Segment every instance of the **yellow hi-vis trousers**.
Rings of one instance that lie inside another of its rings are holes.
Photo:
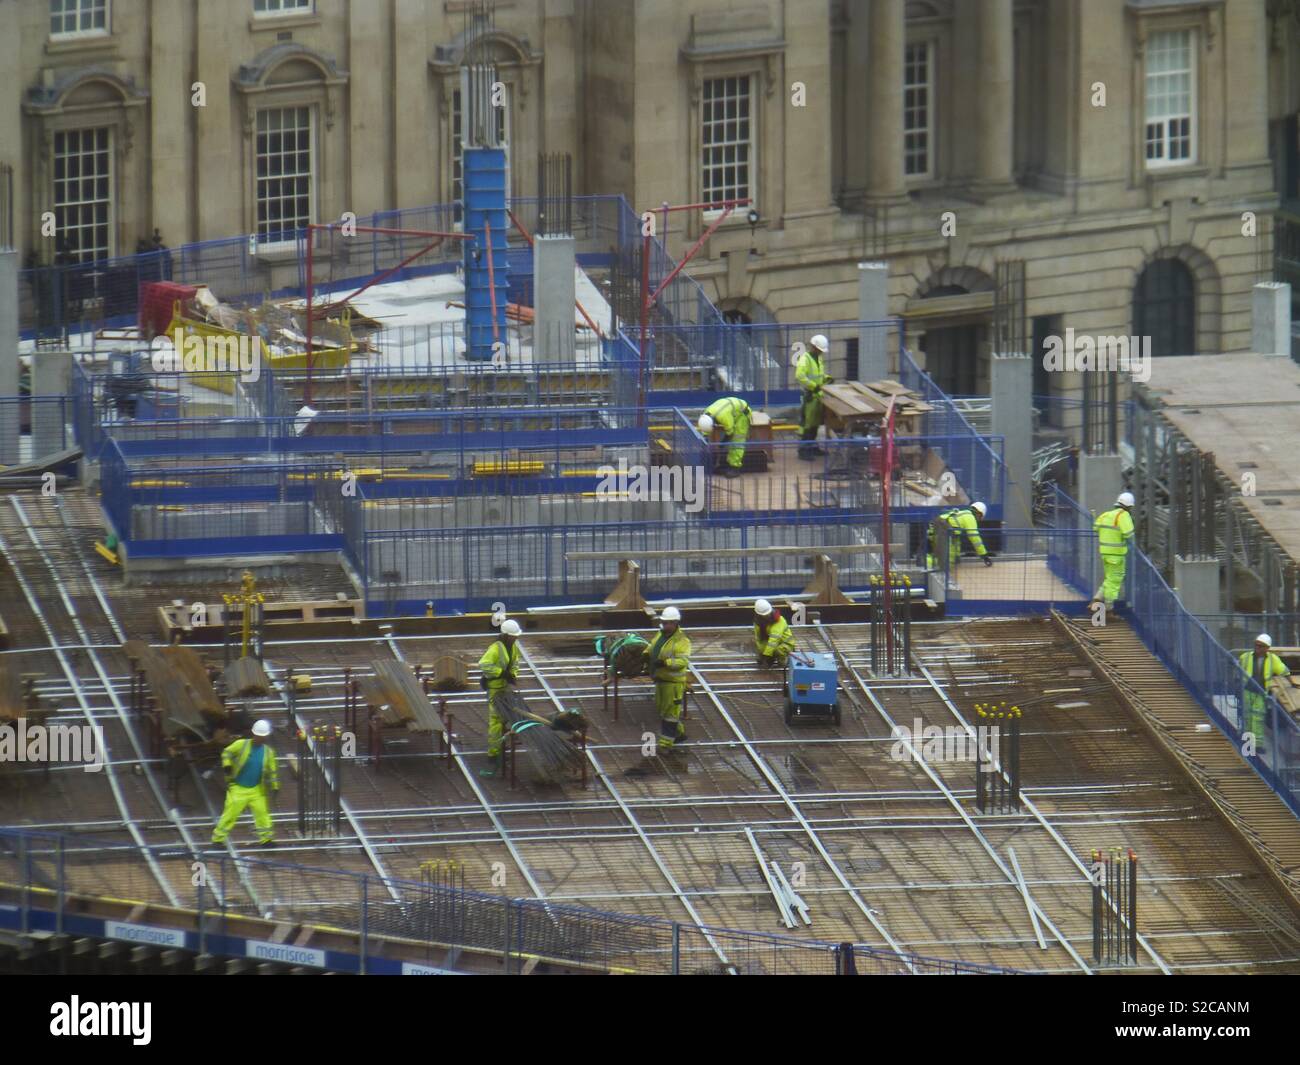
[[[223,813],[211,836],[213,843],[223,843],[246,807],[251,808],[260,843],[274,839],[273,826],[266,795],[262,786],[244,787],[233,783],[228,786]]]
[[[661,731],[656,744],[660,750],[672,749],[677,739],[685,732],[681,722],[684,697],[687,686],[685,679],[679,682],[656,680],[654,686],[655,702],[661,721]]]
[[[1126,570],[1126,555],[1102,555],[1101,559],[1103,566],[1103,583],[1094,596],[1094,600],[1102,600],[1108,608],[1112,606],[1122,593]]]

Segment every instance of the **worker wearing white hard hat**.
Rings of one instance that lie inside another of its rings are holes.
[[[251,738],[240,738],[222,750],[221,759],[227,785],[226,799],[221,817],[214,829],[211,839],[214,844],[223,844],[245,808],[251,808],[261,846],[274,846],[274,832],[269,803],[279,788],[276,753],[266,741],[273,731],[269,721],[262,719],[253,724]]]
[[[488,755],[490,759],[500,758],[504,731],[504,724],[497,707],[497,700],[508,687],[517,683],[520,649],[516,639],[522,634],[518,622],[512,619],[501,621],[499,638],[493,641],[478,663],[481,674],[481,685],[488,693]],[[492,775],[496,770],[492,767],[480,771],[483,776]]]
[[[669,606],[660,612],[660,631],[651,643],[647,653],[648,670],[654,682],[655,702],[661,723],[657,746],[661,753],[672,750],[676,744],[685,740],[686,733],[682,721],[684,702],[689,676],[691,643],[680,627],[681,615],[677,607]]]
[[[758,665],[762,668],[784,668],[790,654],[796,647],[795,637],[788,623],[767,599],[758,599],[755,603],[754,639]]]
[[[818,431],[822,424],[824,415],[823,398],[823,387],[833,382],[833,378],[825,371],[824,356],[829,352],[829,341],[825,335],[819,334],[812,336],[807,347],[800,354],[796,363],[796,379],[801,389],[800,423],[801,431],[798,458],[812,462],[825,451],[816,444]]]
[[[1243,733],[1253,736],[1256,755],[1266,755],[1269,745],[1269,726],[1266,693],[1272,680],[1281,676],[1289,676],[1290,671],[1280,657],[1271,650],[1273,642],[1268,633],[1262,633],[1256,638],[1254,648],[1239,655],[1240,667],[1244,675],[1242,729]]]
[[[702,435],[707,439],[716,427],[729,444],[722,472],[728,477],[740,477],[745,455],[745,443],[747,439],[753,411],[744,400],[735,396],[727,396],[714,401],[700,416],[697,425]]]
[[[987,515],[987,507],[983,502],[975,501],[967,506],[954,508],[941,512],[929,525],[927,535],[929,549],[927,555],[927,569],[937,569],[943,553],[939,546],[940,539],[946,535],[949,571],[956,568],[961,558],[963,543],[968,544],[987,568],[993,564],[979,531],[979,522]]]
[[[1098,536],[1098,546],[1103,568],[1103,582],[1094,595],[1090,608],[1095,610],[1099,603],[1104,603],[1108,610],[1122,594],[1126,571],[1128,549],[1134,537],[1135,527],[1130,511],[1135,503],[1134,495],[1125,490],[1118,496],[1115,506],[1097,517],[1093,527]]]

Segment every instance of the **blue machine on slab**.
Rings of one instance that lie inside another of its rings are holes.
[[[787,725],[799,720],[825,720],[838,725],[841,719],[838,697],[838,675],[834,654],[818,652],[792,652],[788,659],[785,716]]]

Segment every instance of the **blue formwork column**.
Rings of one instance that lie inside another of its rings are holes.
[[[473,238],[465,243],[464,263],[467,334],[467,358],[478,361],[489,361],[493,358],[495,338],[505,342],[508,278],[505,151],[498,148],[467,148],[464,153],[465,231]],[[491,266],[489,270],[488,226],[491,231]],[[495,291],[495,337],[493,313],[493,287]]]

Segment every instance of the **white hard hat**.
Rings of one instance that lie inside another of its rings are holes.
[[[660,615],[660,620],[667,622],[680,622],[681,616],[680,612],[677,607],[669,606],[664,609]]]
[[[1116,501],[1117,505],[1132,508],[1135,504],[1135,498],[1132,493],[1125,491],[1120,494]]]
[[[697,425],[701,433],[706,434],[710,433],[714,426],[714,422],[711,416],[706,413],[702,413],[698,420]]]
[[[985,516],[987,511],[986,505],[982,502],[976,501],[971,504],[971,509],[975,511],[981,518]]]
[[[500,630],[502,635],[517,637],[521,635],[521,628],[518,622],[512,619],[507,619],[501,625]]]
[[[1271,638],[1268,634],[1264,633],[1259,635],[1256,639],[1255,643],[1264,645],[1267,647],[1271,647],[1273,642]]]
[[[756,614],[765,617],[771,615],[773,610],[771,603],[765,599],[759,599],[755,601],[754,609]]]
[[[254,736],[261,737],[267,737],[271,735],[272,729],[270,722],[264,719],[259,719],[252,727],[252,732]]]
[[[818,334],[811,337],[810,342],[811,347],[823,353],[829,351],[829,342],[827,336]]]

